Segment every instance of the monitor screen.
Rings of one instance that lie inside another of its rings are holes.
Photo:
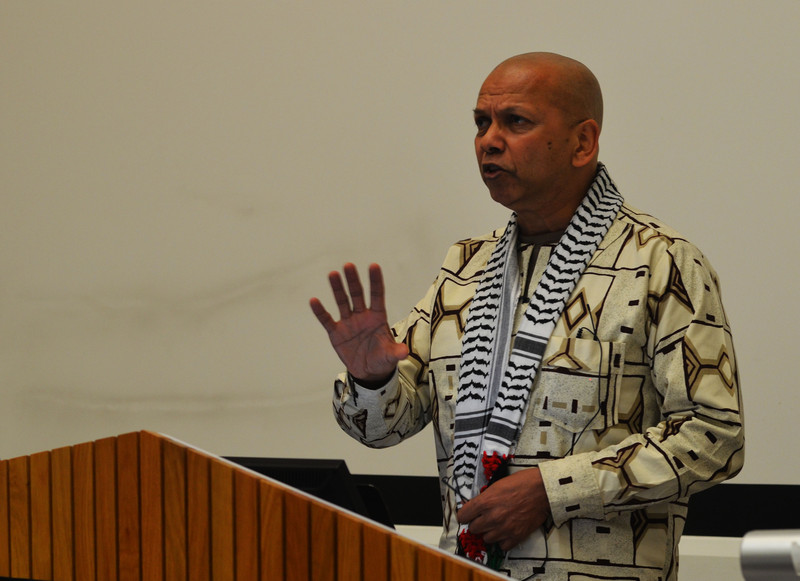
[[[262,457],[225,457],[230,461],[343,508],[391,527],[392,523],[385,505],[379,491],[373,486],[357,484],[343,459],[268,458]]]

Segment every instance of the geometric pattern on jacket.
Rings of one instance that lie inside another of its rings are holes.
[[[566,581],[593,579],[664,581],[677,579],[678,544],[687,514],[688,496],[737,474],[743,463],[744,439],[738,376],[730,327],[722,305],[717,275],[699,250],[671,228],[625,203],[572,293],[548,343],[539,373],[531,381],[531,400],[510,471],[539,466],[551,504],[552,518],[509,554],[503,571],[515,578]],[[454,552],[456,528],[452,465],[453,431],[462,337],[471,300],[501,230],[485,236],[461,241],[450,248],[435,282],[407,318],[392,328],[397,338],[408,345],[410,354],[387,385],[375,391],[351,384],[343,374],[336,382],[333,405],[338,424],[349,434],[371,448],[395,445],[433,422],[444,519],[440,547]]]

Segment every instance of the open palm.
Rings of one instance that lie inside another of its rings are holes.
[[[379,266],[373,263],[369,268],[370,292],[370,306],[366,305],[364,293],[356,268],[352,263],[346,263],[343,268],[347,289],[339,272],[334,271],[329,274],[329,280],[340,315],[340,320],[336,322],[316,297],[310,300],[311,309],[327,332],[332,345],[349,372],[355,378],[369,382],[387,379],[394,371],[398,362],[408,356],[408,349],[404,344],[396,342],[389,329],[385,307],[385,295],[382,274]]]

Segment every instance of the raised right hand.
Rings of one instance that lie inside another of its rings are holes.
[[[366,306],[363,289],[355,266],[348,262],[343,268],[347,286],[346,291],[340,272],[334,271],[329,274],[329,280],[340,315],[340,320],[336,322],[316,297],[310,300],[311,309],[327,332],[332,345],[349,372],[354,378],[368,382],[386,380],[394,371],[398,362],[408,356],[408,349],[405,344],[396,342],[389,328],[385,308],[383,277],[379,265],[371,264],[369,268],[370,292],[370,306]]]

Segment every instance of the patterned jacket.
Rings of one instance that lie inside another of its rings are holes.
[[[716,274],[699,250],[663,223],[625,204],[578,282],[547,345],[541,369],[532,382],[532,394],[511,471],[537,465],[541,469],[553,518],[508,555],[505,570],[515,578],[565,581],[584,578],[662,581],[677,579],[678,542],[686,519],[689,495],[735,475],[743,464],[743,426],[737,369],[729,325],[722,306]],[[387,386],[369,391],[341,376],[335,384],[334,409],[339,424],[350,435],[370,447],[393,446],[433,421],[444,516],[441,548],[455,552],[456,518],[452,479],[453,431],[462,337],[470,303],[500,231],[460,242],[452,246],[433,285],[407,318],[392,329],[411,351]]]

